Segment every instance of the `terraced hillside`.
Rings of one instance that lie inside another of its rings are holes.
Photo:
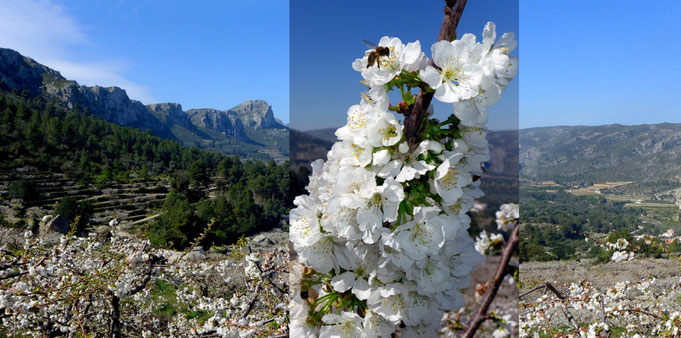
[[[78,202],[89,201],[92,207],[92,216],[89,224],[94,227],[107,224],[112,219],[117,219],[122,227],[141,225],[153,219],[164,200],[169,190],[170,184],[168,180],[160,178],[152,179],[140,179],[132,183],[117,183],[113,182],[101,187],[91,184],[81,184],[63,174],[41,171],[29,167],[9,172],[0,172],[0,210],[6,222],[12,225],[19,225],[23,222],[29,223],[40,219],[44,216],[52,214],[56,203],[66,197],[74,197]],[[11,184],[20,180],[26,180],[34,185],[40,197],[34,203],[26,204],[19,200],[10,198],[8,191]]]
[[[288,163],[254,161],[182,146],[178,142],[153,136],[150,132],[117,125],[94,116],[61,108],[52,101],[41,97],[32,98],[0,89],[0,197],[0,226],[43,233],[49,229],[63,233],[72,227],[77,235],[84,235],[116,218],[123,229],[138,231],[160,248],[169,245],[182,250],[205,232],[203,245],[235,243],[241,236],[269,230],[281,225],[292,202],[289,198]],[[43,217],[50,214],[63,216],[50,219]]]

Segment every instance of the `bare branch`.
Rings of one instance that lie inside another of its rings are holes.
[[[253,297],[249,303],[247,308],[241,316],[240,319],[242,319],[246,318],[253,308],[257,299],[258,298],[262,283],[262,279],[257,285],[255,291],[253,292],[254,296]]]
[[[120,299],[115,293],[108,289],[108,293],[110,297],[111,314],[111,318],[110,337],[119,338],[121,337],[121,333],[120,310]]]
[[[506,245],[503,250],[502,258],[498,265],[497,270],[493,278],[493,285],[489,288],[481,306],[470,323],[468,328],[464,333],[463,337],[469,338],[473,336],[483,322],[491,317],[487,313],[487,312],[499,289],[507,270],[507,267],[514,252],[519,242],[519,225],[516,224]]]
[[[624,312],[637,313],[644,314],[657,319],[660,320],[664,320],[664,318],[655,314],[645,311],[638,309],[614,309],[613,312]]]
[[[139,292],[144,289],[145,286],[147,285],[151,278],[154,270],[154,268],[157,264],[163,260],[161,257],[157,256],[152,256],[149,262],[149,268],[145,274],[142,280],[139,284],[134,287],[130,290],[129,295],[133,295]]]
[[[600,296],[600,300],[601,318],[601,322],[606,323],[606,317],[604,303],[604,298],[603,294],[598,295]]]
[[[562,302],[562,306],[561,309],[570,324],[577,330],[579,329],[579,326],[575,319],[571,314],[567,308],[566,304],[570,299],[555,287],[555,286],[548,282],[545,283],[545,284],[534,288],[522,294],[519,298],[521,298],[541,288],[544,288],[544,294],[548,290],[555,294]]]
[[[262,268],[259,262],[260,261],[253,261],[260,272],[262,277],[266,278],[269,283],[278,291],[283,294],[287,294],[289,292],[284,290],[275,284],[271,279],[271,274],[267,274]],[[247,246],[249,253],[252,253],[252,250],[249,244]],[[285,285],[284,288],[286,288]]]
[[[542,285],[537,286],[530,290],[520,295],[519,294],[519,298],[522,298],[531,293],[538,290],[543,289],[544,289],[543,293],[545,293],[547,288],[546,284],[542,284]]]
[[[3,280],[17,277],[22,276],[29,273],[27,272],[29,271],[22,271],[24,272],[19,272],[10,274],[2,277],[0,277],[0,280]]]

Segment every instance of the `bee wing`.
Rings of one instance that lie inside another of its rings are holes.
[[[362,40],[363,42],[368,48],[373,49],[378,48],[378,45],[375,44],[367,40]]]

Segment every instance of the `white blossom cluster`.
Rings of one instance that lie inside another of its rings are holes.
[[[108,336],[110,332],[113,313],[111,300],[118,299],[122,335],[127,336],[197,336],[202,334],[224,337],[241,337],[284,333],[288,298],[284,280],[279,274],[286,268],[287,252],[284,247],[265,253],[250,253],[245,263],[227,256],[205,257],[199,261],[188,260],[180,252],[154,249],[145,241],[131,235],[111,231],[106,233],[84,237],[64,236],[54,245],[27,232],[20,248],[6,245],[0,250],[0,331],[11,336],[44,336],[48,335],[83,336]],[[257,303],[247,316],[242,315],[255,296]],[[171,304],[175,311],[172,315],[163,313]],[[159,286],[163,286],[165,294],[159,296]],[[254,289],[260,290],[256,296]]]
[[[298,257],[292,268],[292,299],[289,307],[291,316],[290,333],[297,337],[326,337],[343,336],[366,337],[389,336],[399,328],[403,336],[436,336],[444,310],[457,310],[465,304],[461,290],[468,287],[470,273],[474,265],[483,261],[467,231],[471,220],[467,214],[473,205],[473,200],[484,195],[479,188],[482,163],[490,159],[486,135],[487,107],[497,102],[503,90],[517,72],[517,59],[508,55],[516,46],[513,33],[506,33],[497,41],[494,23],[488,23],[483,30],[483,42],[477,42],[474,34],[465,34],[460,40],[436,42],[432,47],[432,63],[424,54],[418,41],[404,45],[398,38],[383,37],[378,45],[389,53],[376,57],[372,48],[353,63],[353,68],[361,73],[369,90],[359,103],[348,110],[347,124],[335,132],[339,140],[329,151],[327,161],[314,161],[307,195],[297,196],[290,217],[290,238]],[[445,122],[425,119],[415,140],[406,140],[404,125],[392,111],[404,113],[415,101],[410,89],[419,87],[431,92],[437,100],[453,104],[453,115]],[[387,92],[397,87],[403,97],[399,105],[390,105]]]
[[[521,300],[520,308],[531,309],[520,316],[520,337],[537,337],[558,334],[557,327],[570,328],[558,335],[569,337],[600,337],[613,328],[624,331],[620,333],[622,337],[678,337],[681,329],[681,314],[680,310],[670,311],[669,307],[681,294],[679,288],[681,281],[672,286],[666,284],[656,285],[660,282],[654,278],[644,279],[634,283],[627,281],[619,282],[604,290],[600,290],[587,281],[568,285],[567,299],[558,299],[553,293],[546,293],[534,300]],[[568,322],[562,309],[565,305],[580,327],[575,331]]]
[[[488,255],[492,249],[501,247],[503,245],[504,241],[503,235],[500,233],[495,233],[489,234],[484,230],[482,230],[479,235],[475,238],[475,242],[474,246],[476,251],[483,255]]]
[[[605,249],[612,252],[611,261],[615,263],[634,259],[635,255],[631,247],[629,242],[623,238],[619,238],[615,243],[607,242],[599,246]]]
[[[498,227],[498,231],[504,232],[516,226],[519,219],[519,205],[511,203],[509,204],[504,204],[500,206],[500,210],[496,212],[496,222]],[[482,255],[488,255],[494,248],[501,248],[504,242],[504,236],[500,233],[495,233],[489,234],[483,229],[475,240],[475,249]]]
[[[500,210],[496,212],[496,221],[499,231],[505,231],[513,227],[520,216],[519,213],[519,204],[509,203],[511,204],[504,204],[500,206]]]

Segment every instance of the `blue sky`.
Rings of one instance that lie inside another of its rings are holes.
[[[23,54],[60,71],[66,77],[88,85],[119,86],[127,90],[129,96],[146,104],[158,102],[179,102],[184,109],[209,107],[226,110],[248,99],[264,99],[272,105],[276,116],[288,122],[289,96],[289,3],[285,0],[251,1],[136,1],[86,0],[2,0],[0,4],[0,46],[15,49]]]
[[[681,30],[681,2],[668,0],[643,2],[630,0],[614,2],[610,1],[566,1],[522,0],[520,8],[520,29],[523,39],[521,59],[520,124],[522,128],[541,126],[564,125],[647,124],[666,122],[681,122],[681,107],[678,100],[681,89],[681,70],[679,34]]]
[[[338,127],[345,124],[347,108],[359,102],[361,92],[366,88],[359,83],[362,76],[351,68],[352,61],[363,55],[366,48],[362,43],[363,39],[376,42],[384,35],[399,37],[403,42],[419,40],[425,53],[430,56],[430,46],[435,42],[442,22],[444,1],[383,0],[379,1],[349,1],[335,2],[312,0],[296,0],[291,2],[291,127],[306,130],[329,127]],[[495,22],[499,33],[516,32],[520,47],[524,44],[518,31],[518,2],[505,0],[477,0],[468,2],[458,28],[459,35],[469,32],[481,37],[483,26],[489,21]],[[491,108],[488,126],[492,129],[516,129],[518,125],[518,77],[509,86],[498,105]],[[451,105],[440,104],[434,107],[441,117],[451,114]],[[523,72],[523,53],[519,53],[521,60],[520,74]]]

